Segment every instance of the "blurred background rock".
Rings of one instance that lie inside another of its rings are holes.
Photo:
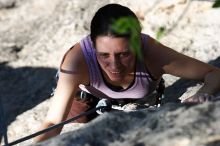
[[[180,52],[192,57],[219,67],[220,65],[220,8],[212,8],[213,0],[126,0],[122,1],[116,0],[56,0],[0,0],[0,96],[3,101],[7,120],[9,141],[12,141],[32,133],[36,131],[46,114],[49,104],[51,90],[54,83],[54,78],[56,71],[59,67],[63,54],[74,44],[89,33],[89,27],[91,19],[98,8],[109,3],[118,3],[129,7],[138,15],[143,27],[143,32],[148,34],[155,38],[162,27],[164,29],[160,42]],[[174,99],[187,97],[195,92],[200,86],[197,82],[183,80],[169,75],[165,75],[166,85],[167,88],[165,94],[167,101],[171,101]]]

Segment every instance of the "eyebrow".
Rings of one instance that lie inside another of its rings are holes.
[[[104,54],[110,54],[107,52],[97,52],[95,53]]]
[[[115,53],[117,54],[124,53],[131,52],[128,48],[127,50],[120,52]],[[96,51],[96,53],[103,54],[109,54],[109,52],[100,52]]]

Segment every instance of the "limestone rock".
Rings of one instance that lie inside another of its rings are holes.
[[[119,3],[129,7],[135,12],[141,21],[143,28],[143,32],[155,38],[160,27],[165,27],[165,35],[159,40],[164,44],[180,52],[200,60],[214,65],[220,67],[220,38],[218,34],[220,34],[220,9],[215,9],[211,8],[213,1],[170,0],[165,0],[161,1],[155,0],[126,0],[122,1],[116,0],[79,0],[69,0],[67,1],[59,0],[0,0],[0,96],[3,100],[7,118],[9,142],[30,134],[36,132],[37,128],[45,117],[50,101],[50,94],[54,83],[54,77],[59,66],[63,55],[69,48],[89,33],[89,23],[95,11],[100,7],[109,3]],[[178,98],[187,98],[199,89],[201,83],[181,79],[168,75],[164,75],[166,85],[165,98],[165,102],[178,102]],[[182,145],[191,144],[188,138],[184,137],[183,139],[179,139]],[[219,136],[210,137],[209,140],[214,142],[209,145],[219,143],[214,141]],[[141,140],[136,145],[142,146]],[[127,113],[126,116],[130,117],[131,113]],[[80,125],[73,125],[74,129]],[[30,143],[28,140],[26,144]],[[170,141],[164,142],[166,144]]]
[[[36,144],[35,146],[67,146],[71,145],[78,146],[142,146],[171,146],[169,145],[178,146],[218,146],[220,143],[220,112],[220,101],[215,103],[206,103],[198,105],[189,105],[167,104],[155,110],[149,109],[151,110],[128,112],[123,112],[107,113],[100,116],[94,120],[90,123],[79,129],[56,137],[41,143]]]

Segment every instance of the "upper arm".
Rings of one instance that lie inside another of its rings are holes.
[[[212,66],[200,61],[180,53],[170,48],[163,45],[152,38],[149,38],[148,43],[147,51],[146,53],[150,58],[150,62],[154,62],[154,65],[159,75],[160,74],[169,74],[183,78],[189,79],[200,80],[204,80],[205,77],[207,73],[215,69],[216,68]]]
[[[72,49],[67,52],[61,64],[60,69],[67,71],[69,71],[69,73],[60,71],[59,74],[59,78],[57,84],[57,85],[54,96],[53,96],[47,116],[47,121],[49,121],[53,123],[58,123],[65,119],[71,107],[73,98],[75,95],[78,89],[79,84],[87,84],[88,82],[88,75],[87,66],[85,62],[83,54],[79,44],[76,44]]]

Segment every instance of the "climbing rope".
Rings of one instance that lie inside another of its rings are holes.
[[[3,136],[5,145],[6,146],[10,145],[8,144],[7,131],[7,127],[5,122],[6,120],[5,121],[5,116],[3,108],[3,106],[1,98],[0,99],[0,143],[2,139]]]
[[[86,116],[92,113],[96,112],[100,110],[102,111],[107,110],[105,111],[109,110],[109,105],[107,106],[103,105],[105,106],[97,106],[97,107],[90,110],[82,113],[72,118],[67,120],[55,125],[49,127],[45,129],[32,134],[27,136],[14,141],[10,143],[7,142],[7,135],[5,130],[6,139],[5,142],[5,146],[11,146],[22,142],[35,137],[42,134],[57,128],[76,120],[84,116]]]

